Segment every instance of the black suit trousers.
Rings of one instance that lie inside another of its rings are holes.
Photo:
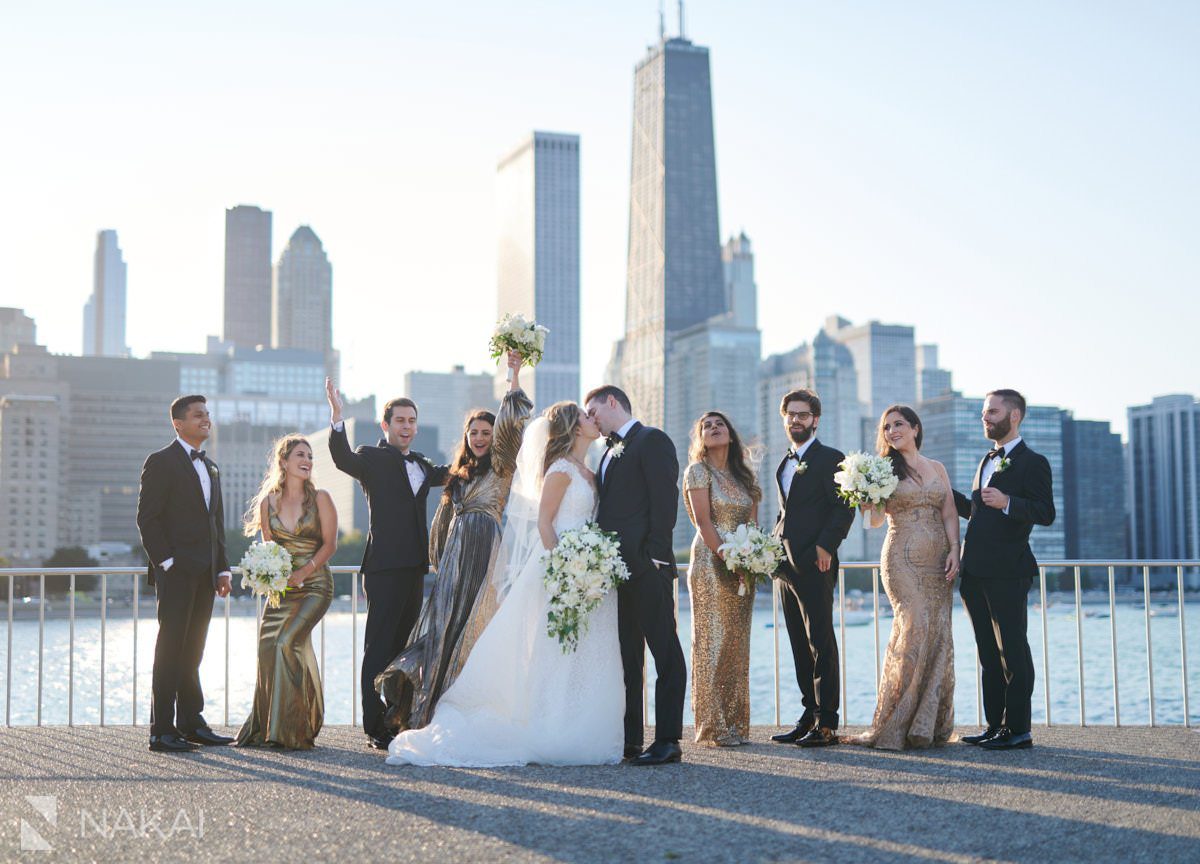
[[[364,638],[364,652],[361,670],[361,696],[363,729],[370,734],[377,734],[383,731],[384,704],[375,688],[375,679],[406,646],[418,619],[423,598],[424,575],[429,568],[422,566],[374,571],[364,574],[363,580],[367,601],[367,613]]]
[[[679,741],[682,735],[683,713],[686,685],[686,661],[678,638],[674,613],[673,580],[658,569],[638,576],[618,586],[618,632],[626,693],[624,727],[624,742],[626,749],[643,745],[643,681],[645,646],[649,647],[656,668],[655,701],[656,741]]]
[[[803,719],[815,718],[820,725],[833,729],[838,729],[840,700],[839,655],[833,624],[832,610],[834,575],[817,572],[798,574],[786,566],[778,587],[804,710]]]
[[[202,715],[204,702],[199,673],[215,598],[214,586],[209,572],[188,572],[183,564],[177,563],[168,571],[157,570],[156,579],[158,634],[156,639],[152,677],[151,736],[190,732],[208,725]]]
[[[1035,678],[1034,665],[1027,637],[1027,596],[1033,581],[1028,577],[993,579],[983,579],[964,572],[959,591],[974,629],[981,669],[984,713],[989,727],[1007,726],[1016,734],[1029,733],[1031,725],[1031,701]]]

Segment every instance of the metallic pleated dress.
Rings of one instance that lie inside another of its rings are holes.
[[[293,749],[311,749],[323,723],[323,695],[319,668],[310,635],[331,605],[334,584],[328,566],[319,569],[298,588],[288,589],[277,608],[264,607],[259,633],[257,678],[252,711],[237,736],[236,745],[270,745]],[[291,553],[294,570],[304,566],[323,543],[320,520],[315,502],[305,508],[294,530],[287,530],[272,506],[268,505],[270,531],[273,539]]]
[[[468,621],[483,621],[487,616],[472,615],[495,562],[501,535],[501,520],[511,485],[524,428],[533,406],[523,391],[515,390],[505,394],[494,426],[490,469],[468,481],[458,480],[450,486],[436,513],[430,537],[430,560],[437,562],[437,575],[433,589],[409,644],[376,679],[376,687],[388,706],[385,722],[391,729],[421,728],[429,723],[438,700],[458,675],[478,634],[478,627],[468,628]]]

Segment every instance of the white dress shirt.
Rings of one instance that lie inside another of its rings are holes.
[[[795,475],[795,470],[803,459],[804,455],[815,440],[815,436],[812,436],[802,445],[792,447],[790,452],[792,453],[796,464],[785,464],[781,472],[780,482],[782,489],[785,502],[790,492],[792,482]]]
[[[425,473],[424,466],[418,461],[414,461],[406,460],[406,470],[412,491],[414,496],[416,496],[424,482],[425,478]],[[332,424],[335,431],[344,432],[344,421],[339,421],[338,423]]]
[[[1003,453],[989,458],[983,465],[980,477],[980,489],[984,488],[988,486],[995,473],[1001,458],[1007,458],[1011,451],[1022,440],[1019,435],[1003,446]],[[1003,510],[1004,515],[1008,515],[1009,511],[1010,504],[1005,506]]]
[[[632,428],[638,421],[635,419],[630,419],[614,433],[621,438],[623,443],[625,437]],[[600,468],[600,477],[603,482],[608,466],[612,460],[611,455],[611,448],[608,448],[603,456]]]

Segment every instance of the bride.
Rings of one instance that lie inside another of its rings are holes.
[[[624,687],[618,640],[616,594],[612,591],[591,614],[576,650],[568,654],[547,632],[548,599],[543,584],[547,555],[561,533],[592,520],[596,506],[594,478],[583,462],[586,452],[600,431],[574,402],[557,402],[528,427],[518,457],[502,543],[492,577],[482,594],[467,629],[481,632],[457,679],[442,697],[428,726],[403,732],[390,742],[388,764],[487,767],[536,764],[551,765],[610,764],[621,761],[623,742]]]

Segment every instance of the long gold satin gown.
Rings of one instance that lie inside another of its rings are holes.
[[[744,596],[738,596],[739,580],[707,546],[698,530],[691,546],[688,586],[692,609],[692,702],[695,718],[696,742],[708,746],[733,746],[749,742],[750,712],[749,687],[749,659],[751,626],[755,591],[752,583]],[[684,476],[684,499],[691,524],[697,524],[688,493],[692,489],[710,490],[712,520],[720,537],[750,520],[755,506],[751,494],[729,472],[713,468],[704,463],[690,463]]]
[[[885,507],[890,519],[881,559],[882,581],[894,613],[871,729],[849,741],[888,750],[930,747],[948,742],[954,726],[953,696],[955,684],[953,642],[951,625],[952,587],[944,577],[944,565],[950,547],[941,511],[947,490],[937,478],[923,487],[911,478],[902,480]]]
[[[519,389],[505,393],[494,423],[489,470],[464,483],[460,478],[449,484],[435,515],[430,534],[429,560],[436,562],[437,575],[432,591],[408,645],[376,679],[375,684],[388,707],[384,724],[395,730],[422,728],[429,723],[441,694],[454,682],[481,631],[494,611],[495,601],[482,590],[494,565],[501,538],[501,521],[516,467],[516,459],[533,405],[524,392]]]
[[[298,588],[288,589],[278,608],[265,607],[259,631],[257,680],[252,711],[238,734],[236,745],[272,745],[292,749],[311,749],[323,724],[323,695],[318,662],[311,642],[311,633],[329,608],[333,595],[333,580],[328,566],[322,566]],[[322,531],[316,503],[305,508],[293,532],[285,527],[272,505],[267,504],[271,537],[291,554],[294,569],[305,566],[322,543]]]

